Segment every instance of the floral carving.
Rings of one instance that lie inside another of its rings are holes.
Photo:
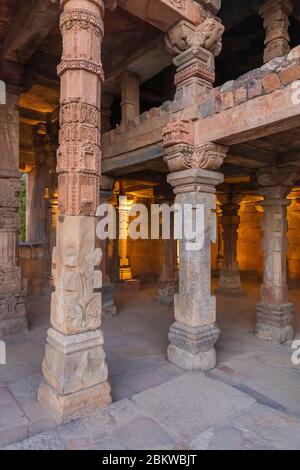
[[[229,148],[225,146],[213,143],[209,143],[204,145],[196,147],[194,152],[190,161],[186,162],[187,166],[194,168],[200,168],[209,170],[213,171],[218,170],[223,163],[229,149]]]
[[[168,0],[170,4],[178,9],[183,10],[185,10],[186,6],[186,0]]]
[[[175,25],[168,33],[165,38],[168,51],[175,56],[185,51],[190,48],[203,48],[211,52],[216,56],[221,52],[222,46],[221,40],[224,32],[224,27],[220,21],[216,18],[206,18],[200,25],[196,27],[184,20]]]
[[[177,144],[181,143],[186,144],[192,144],[194,138],[193,125],[191,121],[183,120],[182,121],[176,120],[178,121],[173,121],[168,124],[163,130],[164,147],[166,147]]]
[[[213,143],[209,143],[195,147],[192,143],[183,142],[183,139],[180,140],[180,136],[178,133],[178,140],[173,139],[172,143],[165,142],[164,146],[166,150],[165,161],[166,161],[171,172],[176,172],[192,168],[199,169],[203,169],[212,171],[216,171],[223,163],[228,151],[228,147]]]

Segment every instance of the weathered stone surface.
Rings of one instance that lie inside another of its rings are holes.
[[[49,409],[58,421],[66,421],[106,405],[111,402],[103,345],[102,332],[100,332],[102,308],[101,301],[102,275],[100,267],[102,256],[102,249],[96,247],[96,211],[99,201],[101,151],[100,127],[101,87],[104,77],[101,59],[101,45],[104,33],[104,4],[102,0],[79,0],[75,2],[68,0],[61,2],[62,11],[60,19],[60,25],[63,38],[63,54],[57,70],[61,80],[60,143],[57,156],[58,190],[59,195],[58,204],[60,214],[57,229],[57,243],[53,253],[53,275],[55,290],[51,299],[51,324],[53,328],[49,330],[43,367],[45,380],[41,385],[39,391],[39,401]]]
[[[222,216],[222,221],[224,250],[224,258],[219,277],[219,287],[216,292],[222,295],[227,295],[240,296],[245,295],[245,291],[242,289],[238,262],[237,256],[238,229],[240,222],[240,218],[238,214],[243,195],[230,193],[230,189],[228,193],[219,193],[218,198],[221,204]]]
[[[141,411],[148,414],[167,428],[174,429],[181,442],[186,443],[190,441],[198,433],[205,430],[225,418],[254,404],[255,400],[240,392],[231,388],[220,382],[207,378],[204,374],[197,372],[190,372],[180,377],[175,379],[154,389],[142,393],[133,397],[133,401]],[[168,400],[164,399],[167,395]]]
[[[290,51],[289,42],[289,17],[293,10],[293,4],[291,0],[268,0],[261,6],[260,12],[264,20],[264,25],[266,32],[264,59],[265,63],[277,57],[286,55]]]
[[[18,101],[18,97],[16,94],[6,93],[6,105],[0,105],[0,137],[2,152],[0,167],[0,282],[0,337],[8,336],[22,332],[27,328],[24,293],[21,280],[21,272],[18,261],[18,238],[19,218],[18,214],[19,202],[19,197],[21,186],[20,173],[18,172],[19,156],[19,112],[17,107]]]
[[[296,419],[261,405],[257,404],[252,406],[248,409],[239,413],[222,423],[208,429],[193,439],[189,444],[189,448],[200,451],[202,450],[271,450],[298,449],[300,444],[299,433],[300,422]]]
[[[219,331],[215,325],[216,317],[216,306],[215,299],[211,294],[210,276],[211,252],[211,244],[216,238],[216,221],[213,211],[216,207],[215,185],[222,181],[222,177],[219,173],[198,169],[193,169],[170,174],[167,181],[172,185],[177,196],[175,202],[183,207],[187,204],[200,204],[204,206],[204,227],[203,240],[196,240],[201,246],[195,246],[194,250],[188,246],[188,239],[180,240],[179,287],[179,293],[175,295],[175,318],[176,322],[170,329],[169,339],[171,343],[168,349],[168,359],[173,363],[188,370],[197,368],[203,370],[209,370],[215,366],[216,360],[214,345],[217,340]],[[214,165],[218,158],[212,158],[212,164],[209,158],[207,165]],[[225,153],[216,154],[221,161],[225,154]]]
[[[279,73],[279,77],[283,85],[286,85],[300,79],[300,66],[298,63],[294,63],[284,69]]]
[[[288,302],[287,271],[286,261],[287,241],[287,206],[291,203],[286,199],[298,177],[298,171],[294,168],[287,167],[283,169],[273,168],[259,170],[257,174],[257,178],[260,191],[264,197],[264,201],[260,203],[264,207],[263,234],[262,248],[264,252],[264,280],[261,290],[261,301],[257,306],[257,318],[256,333],[259,337],[281,343],[292,339],[293,335],[292,321],[293,317],[293,305]]]
[[[66,422],[88,414],[111,403],[111,389],[108,382],[103,382],[90,388],[84,389],[69,395],[61,395],[48,385],[46,383],[42,383],[39,389],[38,399],[42,405],[46,406],[58,423]]]
[[[271,93],[277,89],[278,89],[281,87],[281,83],[279,78],[278,75],[273,73],[274,74],[269,74],[262,78],[262,84],[264,89],[266,93]]]
[[[67,395],[91,387],[107,380],[107,367],[105,361],[105,355],[103,349],[103,335],[101,330],[87,332],[75,335],[65,336],[52,329],[48,331],[45,358],[43,364],[43,371],[46,381],[50,385],[62,395]]]

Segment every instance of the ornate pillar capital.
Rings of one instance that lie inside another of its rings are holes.
[[[203,169],[211,171],[215,171],[219,169],[226,157],[229,147],[211,142],[202,145],[194,146],[194,132],[193,123],[190,121],[172,121],[163,129],[163,144],[166,154],[164,158],[171,172],[181,171],[192,168],[197,169]]]
[[[177,69],[175,77],[175,84],[177,88],[175,99],[174,110],[176,111],[193,103],[196,97],[204,93],[213,86],[215,79],[215,57],[220,54],[222,47],[221,39],[224,32],[224,27],[221,22],[217,17],[207,16],[200,25],[196,26],[186,20],[182,20],[169,30],[165,37],[165,40],[167,49],[174,58],[173,62]]]
[[[300,177],[300,170],[296,167],[285,167],[281,168],[277,167],[271,167],[258,170],[256,177],[260,193],[264,196],[264,200],[260,203],[261,205],[276,204],[289,205],[289,203],[286,199],[292,188]]]

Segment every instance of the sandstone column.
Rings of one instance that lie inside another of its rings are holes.
[[[119,195],[119,205],[118,212],[120,229],[119,234],[119,245],[120,267],[120,280],[122,281],[131,280],[133,278],[128,253],[128,241],[129,219],[129,210],[126,195]]]
[[[0,169],[0,337],[16,334],[21,332],[27,328],[24,293],[21,282],[21,270],[18,264],[18,248],[19,238],[18,234],[19,222],[19,198],[21,186],[21,175],[19,172],[19,130],[18,91],[11,87],[7,90],[6,99],[6,105],[0,105],[0,144],[1,148]]]
[[[139,79],[137,75],[126,70],[121,77],[121,96],[122,118],[122,123],[126,123],[134,118],[140,114],[140,98],[139,85],[140,87]]]
[[[257,176],[260,192],[264,197],[264,201],[259,203],[264,207],[264,217],[262,225],[263,233],[262,247],[264,254],[264,277],[263,284],[261,288],[261,301],[257,306],[257,317],[256,334],[261,338],[281,343],[292,339],[294,334],[292,325],[293,313],[293,306],[288,300],[287,273],[287,263],[286,259],[287,251],[287,207],[290,203],[287,199],[287,197],[298,178],[299,174],[296,169],[286,168],[267,168],[258,171]]]
[[[176,197],[175,202],[181,206],[190,205],[196,208],[198,204],[204,206],[204,246],[195,250],[189,250],[184,236],[180,243],[179,268],[179,292],[174,298],[175,322],[170,328],[168,354],[169,361],[187,370],[196,369],[206,371],[216,367],[216,353],[214,347],[219,335],[219,330],[216,324],[216,300],[211,294],[211,243],[216,241],[216,186],[223,182],[223,175],[216,171],[222,164],[228,150],[226,147],[211,142],[204,145],[197,145],[197,138],[194,134],[194,123],[174,116],[164,131],[165,160],[171,173],[167,181],[173,186]],[[176,93],[172,111],[175,113],[194,103],[198,96],[205,93],[212,88],[215,78],[215,56],[219,54],[222,46],[221,41],[224,28],[219,19],[208,13],[200,25],[196,26],[183,20],[173,27],[166,35],[166,45],[169,52],[175,57],[173,61],[178,70],[175,77]]]
[[[167,127],[164,133],[165,159],[172,173],[168,178],[168,182],[173,186],[176,196],[175,203],[183,208],[187,205],[192,205],[195,209],[197,204],[204,206],[204,247],[192,250],[187,247],[185,236],[180,242],[179,289],[179,293],[175,295],[175,322],[171,327],[169,333],[169,340],[168,357],[169,361],[187,370],[196,369],[206,371],[216,367],[216,355],[214,347],[219,335],[219,330],[216,324],[216,300],[211,294],[211,242],[216,243],[216,186],[223,182],[223,175],[215,171],[222,164],[227,152],[226,147],[212,143],[195,147],[190,143],[193,139],[189,137],[192,124],[174,122]]]
[[[113,283],[111,281],[109,273],[109,255],[108,251],[109,247],[109,240],[105,239],[100,242],[102,250],[103,256],[101,266],[102,274],[103,278],[102,297],[102,303],[103,315],[110,316],[116,316],[117,310],[114,301],[115,288]],[[114,179],[102,175],[101,181],[100,200],[102,204],[107,204],[111,201],[113,194]]]
[[[49,187],[50,173],[52,162],[52,158],[49,157],[45,147],[45,137],[47,133],[46,125],[43,122],[35,126],[34,135],[35,165],[27,175],[26,220],[26,242],[34,244],[46,244],[48,239],[47,232],[47,212],[46,189]]]
[[[264,59],[264,63],[265,63],[277,57],[283,56],[289,53],[290,49],[289,24],[289,17],[293,11],[293,4],[292,0],[268,0],[261,6],[260,13],[263,18],[266,32]]]
[[[52,170],[50,174],[50,181],[48,197],[48,254],[50,262],[46,276],[46,294],[52,291],[54,286],[51,266],[52,264],[52,256],[53,250],[56,245],[56,240],[58,220],[58,194],[57,177],[56,172]]]
[[[112,95],[108,93],[104,92],[102,93],[101,114],[101,129],[103,134],[110,131],[111,129],[111,119],[112,115],[111,106],[113,102],[114,98],[113,95]]]
[[[237,296],[241,296],[245,295],[245,290],[241,288],[241,283],[239,267],[237,259],[237,253],[238,231],[240,220],[238,213],[243,196],[238,194],[223,193],[218,196],[221,203],[224,250],[224,259],[219,279],[219,288],[217,289],[217,293],[222,295]]]
[[[162,305],[171,306],[174,301],[174,296],[177,291],[178,293],[178,279],[177,256],[177,243],[174,239],[174,218],[171,213],[170,239],[163,239],[163,255],[161,272],[158,283],[159,287],[158,291],[159,297],[159,301]],[[158,187],[154,188],[154,192],[156,203],[165,204],[171,207],[174,203],[174,195],[170,186]]]
[[[52,258],[55,291],[52,295],[51,306],[51,328],[48,333],[45,356],[43,364],[44,381],[39,388],[39,400],[51,411],[58,421],[66,421],[77,417],[110,403],[110,387],[107,380],[107,369],[103,347],[103,334],[101,330],[101,297],[102,277],[99,268],[102,257],[101,249],[96,249],[96,211],[99,201],[100,167],[101,160],[100,137],[101,83],[104,79],[101,61],[101,44],[104,32],[103,22],[104,5],[102,0],[61,0],[62,12],[60,22],[63,39],[63,54],[58,70],[61,81],[61,94],[60,133],[57,163],[59,202],[59,217],[57,231],[57,243]]]

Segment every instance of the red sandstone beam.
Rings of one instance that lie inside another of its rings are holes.
[[[163,31],[166,32],[173,26],[182,19],[185,19],[198,26],[203,20],[203,10],[199,4],[192,0],[140,0],[136,1],[128,0],[118,0],[118,5],[130,13],[151,24]]]
[[[196,133],[197,139],[196,143],[200,145],[209,142],[218,142],[228,145],[232,145],[271,135],[276,133],[285,131],[299,126],[300,112],[300,104],[293,103],[292,97],[294,90],[291,85],[287,87],[269,94],[246,102],[234,108],[225,111],[208,118],[199,119],[196,124]],[[197,111],[195,106],[184,112],[184,117],[194,118]]]
[[[3,52],[3,60],[12,62],[24,65],[37,49],[39,45],[48,34],[59,18],[59,4],[58,0],[25,0],[20,10],[17,15],[13,25],[6,39]]]

